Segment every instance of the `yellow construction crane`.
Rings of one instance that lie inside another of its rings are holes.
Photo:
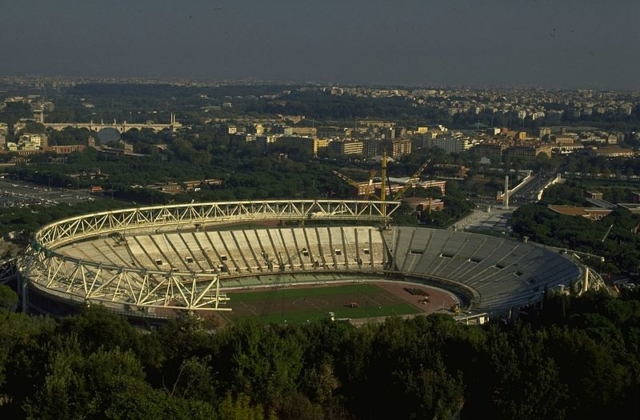
[[[404,185],[394,196],[393,201],[398,201],[406,192],[410,187],[414,186],[418,182],[420,177],[422,173],[430,163],[430,159],[420,166],[420,167]]]
[[[339,172],[335,170],[331,171],[341,179],[346,182],[357,190],[358,195],[363,195],[364,199],[370,197],[377,199],[378,198],[374,193],[372,180],[370,177],[368,184],[364,190],[362,194],[360,194],[362,182],[358,182]]]
[[[376,195],[374,190],[373,181],[374,172],[372,172],[368,183],[362,195],[366,198],[372,198],[386,203],[387,197],[387,154],[384,150],[381,165],[381,175],[380,196]],[[421,166],[393,197],[392,201],[397,201],[405,194],[407,190],[418,182],[422,173],[430,163],[430,158]],[[360,194],[362,183],[357,182],[337,171],[333,170],[332,172],[341,179],[357,189],[359,195]],[[382,208],[383,218],[386,219],[386,205],[382,204]]]
[[[386,199],[386,189],[387,167],[387,155],[386,150],[383,152],[383,156],[381,164],[381,186],[380,199],[383,203],[382,207],[383,223],[383,228],[387,229],[387,208],[385,203]]]

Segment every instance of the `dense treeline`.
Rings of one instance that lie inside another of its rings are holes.
[[[273,146],[267,151],[261,150],[253,143],[235,142],[209,125],[188,130],[176,136],[168,132],[154,133],[149,130],[133,130],[122,135],[123,139],[132,144],[136,152],[148,152],[148,156],[103,154],[90,147],[83,152],[75,152],[62,159],[53,155],[34,155],[29,165],[20,165],[6,169],[13,178],[37,183],[45,186],[88,189],[96,184],[114,192],[114,196],[142,203],[163,204],[171,199],[176,201],[207,200],[347,197],[349,193],[348,185],[330,172],[335,168],[342,171],[344,166],[355,167],[355,164],[344,159],[323,159]],[[173,197],[133,189],[134,184],[143,188],[152,188],[154,183],[192,181],[213,178],[223,180],[222,188],[203,188],[198,194]],[[389,176],[401,177],[410,175],[427,159],[437,162],[451,162],[457,157],[444,155],[436,150],[415,154],[388,165]],[[80,141],[90,133],[85,130],[68,129],[56,134],[66,142]],[[368,179],[370,170],[379,170],[379,163],[361,161],[356,168],[365,178],[359,180]],[[102,171],[102,177],[94,178],[88,175],[98,170]],[[167,150],[158,153],[158,145],[162,145]],[[82,136],[77,137],[75,131],[83,131]],[[472,160],[472,156],[466,156],[463,161]]]
[[[0,236],[3,236],[9,232],[21,232],[25,233],[25,240],[32,233],[33,233],[43,226],[54,221],[69,217],[96,212],[112,210],[127,207],[131,207],[131,204],[116,200],[102,200],[77,203],[73,207],[66,204],[61,204],[54,206],[47,207],[39,205],[34,205],[26,207],[8,207],[0,208]]]
[[[28,165],[21,164],[8,168],[7,172],[12,179],[31,182],[47,187],[89,191],[92,186],[101,186],[105,197],[127,201],[129,206],[233,200],[298,199],[321,199],[354,198],[354,191],[347,183],[332,173],[334,168],[360,181],[368,179],[372,170],[379,169],[379,163],[363,161],[356,163],[338,159],[331,160],[301,156],[283,156],[277,153],[260,153],[253,144],[242,143],[236,144],[219,138],[209,130],[203,130],[191,143],[180,138],[170,139],[168,155],[132,156],[103,154],[91,148],[65,156],[62,162],[53,161],[54,155],[36,155]],[[448,181],[447,196],[441,196],[439,188],[432,191],[411,188],[405,195],[426,195],[445,201],[445,210],[441,212],[424,212],[418,217],[410,216],[404,220],[413,223],[421,222],[430,226],[445,227],[469,212],[473,205],[467,200],[468,188],[477,187],[468,182]],[[79,214],[74,208],[62,205],[49,208],[32,207],[27,210],[18,208],[2,209],[0,213],[0,234],[10,230],[24,230],[32,232],[42,225],[58,218]],[[444,155],[438,150],[429,150],[407,156],[388,164],[389,176],[400,177],[412,174],[425,161],[429,159],[434,162],[454,162],[456,158],[471,162],[474,156]],[[155,183],[196,181],[206,179],[220,179],[222,186],[201,185],[199,191],[171,195],[155,190]],[[95,204],[79,207],[84,210],[120,208],[127,203],[117,202],[112,204]],[[152,141],[144,131],[130,134],[133,140],[146,143]],[[407,207],[406,213],[410,214],[414,211]]]
[[[164,84],[106,83],[86,83],[75,85],[67,89],[65,93],[71,95],[85,97],[145,98],[159,97],[190,98],[196,96],[204,96],[212,98],[226,98],[248,96],[274,95],[292,87],[288,85],[268,84],[222,85],[215,87],[193,87]]]
[[[97,307],[86,308],[81,314],[58,322],[4,311],[0,314],[0,412],[4,418],[75,419],[85,418],[258,419],[323,419],[450,418],[453,414],[465,418],[563,419],[638,416],[640,383],[640,302],[638,294],[616,299],[604,294],[590,293],[580,298],[562,295],[547,295],[544,310],[535,318],[512,325],[463,326],[444,314],[406,320],[391,318],[385,323],[354,327],[344,323],[330,321],[288,326],[263,325],[249,320],[210,331],[206,324],[187,316],[156,331],[141,334],[123,320]]]
[[[580,206],[585,203],[583,191],[580,187],[568,185],[558,185],[548,189],[540,203],[521,206],[513,212],[511,223],[514,232],[522,237],[527,236],[530,240],[546,245],[589,253],[597,256],[589,261],[596,269],[615,274],[624,273],[640,273],[640,236],[635,232],[640,219],[624,207],[617,207],[607,216],[599,220],[593,221],[583,217],[562,215],[554,212],[547,206],[551,204],[572,205]]]
[[[635,131],[640,120],[640,107],[635,106],[629,116],[617,113],[573,115],[571,103],[543,103],[544,109],[567,111],[560,115],[551,115],[533,120],[529,118],[522,120],[513,112],[493,112],[489,110],[449,114],[450,103],[431,98],[422,98],[420,105],[412,99],[403,97],[361,97],[349,95],[334,95],[323,89],[312,86],[265,84],[223,85],[219,86],[117,83],[86,83],[51,91],[57,107],[47,117],[50,122],[76,121],[81,122],[118,119],[136,123],[143,123],[147,121],[168,122],[170,112],[176,112],[179,121],[186,123],[198,123],[202,118],[215,117],[233,118],[243,116],[303,115],[310,119],[348,123],[356,119],[368,118],[393,120],[408,127],[418,124],[443,124],[451,128],[469,128],[483,126],[534,129],[541,126],[558,125],[583,125],[627,131]],[[452,98],[448,101],[468,99],[464,97]],[[222,107],[227,102],[233,106]],[[4,118],[0,111],[0,121]]]
[[[115,197],[147,204],[163,204],[173,200],[177,202],[189,202],[193,199],[199,201],[302,198],[326,198],[330,196],[348,196],[348,185],[331,173],[330,168],[318,160],[297,161],[292,159],[279,159],[277,155],[263,155],[249,152],[244,153],[243,149],[209,157],[211,162],[196,163],[176,157],[168,161],[157,156],[140,157],[104,155],[90,149],[82,153],[70,154],[65,163],[57,164],[44,163],[9,168],[11,178],[34,182],[45,186],[88,189],[95,184],[114,191]],[[155,183],[195,181],[213,178],[223,180],[222,187],[203,187],[198,193],[173,196],[151,191]],[[108,178],[94,179],[81,173],[95,172],[98,168]],[[73,173],[81,176],[70,177]]]
[[[25,208],[15,207],[0,208],[0,235],[13,231],[34,232],[40,227],[55,220],[80,214],[125,207],[179,203],[237,200],[289,199],[318,199],[351,197],[352,192],[349,185],[332,173],[330,163],[316,159],[282,159],[275,155],[267,155],[251,152],[250,146],[234,148],[224,153],[213,155],[211,164],[195,164],[176,157],[166,160],[158,156],[120,156],[101,154],[92,149],[68,155],[63,163],[33,162],[29,165],[18,165],[8,169],[9,177],[15,180],[32,182],[48,188],[67,188],[87,191],[93,186],[102,186],[104,199],[72,206],[64,204],[48,207],[33,205]],[[187,181],[211,179],[222,179],[222,186],[200,186],[200,191],[171,195],[154,189],[154,183],[175,182],[179,184]],[[403,175],[407,169],[416,171],[414,162],[390,167],[394,174]],[[99,170],[104,177],[96,179],[93,174]],[[453,206],[449,210],[453,216],[458,211]],[[334,167],[341,162],[333,162]]]
[[[577,153],[579,154],[572,154],[566,157],[565,171],[571,174],[582,175],[595,174],[602,173],[607,179],[611,174],[617,177],[626,176],[640,175],[640,158],[636,157],[621,159],[613,159],[600,156],[591,156]],[[632,146],[638,147],[637,143]]]

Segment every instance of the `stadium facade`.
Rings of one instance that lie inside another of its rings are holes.
[[[58,221],[44,227],[37,233],[19,267],[24,310],[63,316],[83,305],[101,304],[136,321],[163,320],[180,313],[231,310],[234,304],[225,297],[228,290],[283,285],[312,285],[320,281],[344,281],[345,275],[366,279],[383,278],[437,286],[455,293],[462,303],[465,314],[499,314],[540,301],[545,290],[566,286],[580,279],[583,270],[568,257],[536,245],[498,237],[446,230],[409,227],[384,227],[401,203],[395,202],[348,200],[280,200],[282,201],[203,203],[137,208],[90,214]],[[279,226],[242,228],[248,224],[268,222]],[[330,223],[310,227],[310,221]],[[224,224],[237,226],[220,229]],[[365,221],[378,226],[365,226]]]

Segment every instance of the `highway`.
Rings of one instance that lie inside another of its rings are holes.
[[[38,205],[51,206],[63,203],[71,205],[80,202],[99,198],[91,196],[87,190],[76,190],[53,188],[49,189],[35,184],[26,183],[22,181],[0,179],[0,207],[23,207],[31,205]]]

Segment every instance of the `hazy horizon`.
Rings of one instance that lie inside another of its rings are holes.
[[[180,4],[167,0],[58,1],[26,0],[2,6],[0,17],[0,51],[5,52],[0,64],[0,75],[35,75],[104,78],[136,78],[222,80],[243,80],[355,85],[586,88],[631,90],[640,88],[640,55],[638,50],[640,2],[622,0],[612,3],[602,0],[568,1],[534,0],[437,0],[429,2],[402,0],[393,3],[359,0],[290,0],[266,1],[252,0],[188,1]]]

